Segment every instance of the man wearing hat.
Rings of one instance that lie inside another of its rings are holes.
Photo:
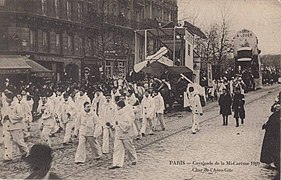
[[[76,109],[75,105],[73,101],[69,100],[69,95],[68,93],[64,93],[63,96],[63,102],[59,105],[58,114],[59,120],[60,118],[65,130],[65,134],[63,142],[63,145],[68,145],[69,142],[70,144],[71,138],[71,133],[74,126],[74,123],[76,115]]]
[[[231,108],[232,102],[232,98],[228,91],[228,89],[224,88],[223,90],[223,94],[220,96],[219,101],[220,110],[220,114],[222,114],[223,120],[223,126],[227,126],[228,124],[228,116],[231,115]]]
[[[91,148],[93,156],[93,158],[97,160],[101,158],[102,156],[101,148],[96,136],[95,137],[96,126],[98,122],[98,118],[96,114],[92,110],[90,102],[86,102],[83,104],[84,110],[84,111],[80,113],[80,117],[78,119],[77,124],[77,128],[75,128],[75,133],[74,131],[75,136],[77,136],[79,130],[79,141],[77,149],[75,156],[75,163],[78,164],[84,163],[86,160],[87,153],[86,144],[88,142]]]
[[[15,143],[19,148],[22,154],[22,157],[25,157],[28,153],[29,151],[27,145],[24,141],[24,136],[23,132],[24,124],[23,120],[24,116],[23,115],[22,110],[18,102],[14,101],[14,94],[11,92],[9,92],[4,95],[6,96],[5,101],[1,110],[2,117],[3,130],[3,134],[4,138],[3,139],[5,148],[4,153],[4,160],[6,161],[10,161],[14,158],[12,157],[13,147],[13,143]]]
[[[199,117],[203,115],[202,104],[201,106],[200,98],[198,94],[194,89],[194,87],[190,87],[189,90],[190,95],[189,98],[190,104],[190,108],[192,111],[192,133],[195,134],[196,134],[197,131],[199,131],[199,121],[198,123]]]
[[[104,96],[101,88],[99,86],[96,90],[93,101],[92,102],[92,109],[93,107],[94,113],[95,111],[98,117],[99,115],[99,111],[101,107],[106,100]]]
[[[217,93],[218,97],[217,96],[218,100],[223,93],[223,89],[227,88],[226,87],[224,84],[222,79],[221,78],[218,82],[218,88],[217,86],[218,90],[217,88],[218,95]]]
[[[149,123],[149,134],[152,135],[154,134],[155,126],[155,108],[154,101],[150,94],[150,92],[148,89],[145,93],[141,103],[142,119],[142,126],[140,130],[141,135],[143,136],[147,135],[146,134],[147,123]]]
[[[134,123],[134,113],[130,107],[126,106],[124,100],[123,102],[122,100],[117,102],[117,111],[115,114],[114,119],[115,123],[114,127],[116,132],[115,135],[114,144],[113,161],[113,165],[108,169],[114,169],[123,167],[125,158],[125,151],[127,150],[129,158],[129,160],[131,160],[132,165],[136,165],[137,161],[137,155],[136,150],[133,144],[133,138],[138,135],[137,134],[137,130]],[[107,124],[111,126],[113,125],[109,124]]]
[[[157,125],[157,121],[159,121],[161,128],[161,130],[165,131],[165,125],[164,118],[163,113],[164,115],[165,106],[163,98],[157,89],[154,89],[152,93],[154,102],[155,104],[156,121],[156,125]]]
[[[111,94],[109,93],[105,93],[105,97],[106,99],[105,103],[101,106],[100,111],[100,119],[102,127],[103,140],[102,147],[102,151],[104,154],[109,153],[109,141],[110,131],[110,127],[106,126],[107,121],[108,122],[111,124],[113,124],[113,118],[117,109],[116,105],[111,98]]]
[[[52,94],[48,90],[44,90],[46,91],[42,93],[41,98],[41,104],[40,102],[38,108],[37,113],[38,111],[41,115],[41,117],[39,121],[40,123],[40,129],[42,129],[41,135],[41,139],[43,143],[45,143],[49,145],[51,145],[50,139],[49,136],[53,128],[54,124],[54,110],[55,108],[52,101],[51,102],[49,98]]]
[[[141,139],[140,128],[141,121],[140,123],[141,116],[141,112],[140,103],[139,99],[138,99],[133,91],[134,90],[129,89],[126,95],[125,102],[125,104],[132,108],[135,116],[135,120],[134,122],[139,134],[138,133],[138,138],[136,139]]]
[[[24,128],[24,137],[27,138],[30,136],[30,133],[28,132],[31,127],[30,128],[30,124],[32,121],[32,116],[30,107],[27,103],[27,101],[23,99],[22,91],[18,91],[17,95],[16,95],[18,102],[18,103],[21,108],[22,113],[23,117],[24,126],[23,130]]]
[[[75,103],[77,106],[77,113],[83,112],[84,111],[83,104],[86,102],[90,102],[90,98],[88,96],[84,87],[81,87],[78,94],[77,94]]]
[[[237,81],[235,85],[235,88],[239,88],[240,89],[240,93],[243,94],[244,94],[244,90],[245,84],[241,77],[239,77],[238,76]]]
[[[71,94],[70,96],[72,96],[72,99],[76,106],[76,112],[79,117],[79,114],[84,112],[84,104],[85,102],[89,102],[91,101],[86,92],[85,88],[83,87],[82,86],[79,90],[75,88]],[[77,125],[76,125],[78,122],[78,118],[76,118],[75,123],[75,127],[77,127]]]
[[[33,97],[28,91],[26,94],[26,101],[29,106],[30,110],[32,111],[33,106],[34,102]]]
[[[58,111],[60,107],[60,106],[63,102],[63,98],[62,91],[61,89],[56,89],[54,98],[53,99],[54,107],[58,107],[59,108],[55,108],[54,111],[55,115],[54,116],[55,120],[54,118],[54,127],[52,131],[52,135],[51,136],[53,137],[55,133],[60,132],[61,128],[62,129],[61,125],[62,127],[62,122],[60,120],[62,119],[58,118],[59,111],[58,113]]]
[[[234,93],[232,108],[234,112],[234,117],[236,120],[236,127],[239,127],[239,117],[241,120],[241,124],[244,124],[245,114],[244,103],[245,105],[245,97],[242,93],[241,95],[241,89],[238,87],[236,87],[235,90],[235,95]]]

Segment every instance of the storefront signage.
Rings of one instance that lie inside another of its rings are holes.
[[[37,61],[41,61],[56,62],[74,62],[75,60],[75,62],[79,59],[69,58],[62,57],[48,56],[41,56],[35,55],[35,60]]]
[[[1,69],[0,72],[0,74],[25,74],[29,72],[29,70],[27,69]]]

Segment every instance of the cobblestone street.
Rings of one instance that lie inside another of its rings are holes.
[[[280,90],[280,85],[267,86],[260,90],[246,94],[246,117],[245,124],[240,126],[239,128],[235,127],[235,120],[230,116],[228,126],[222,126],[222,118],[218,115],[219,109],[216,102],[208,103],[204,109],[204,113],[200,125],[201,129],[195,136],[190,131],[191,119],[190,113],[185,112],[170,114],[166,115],[167,129],[163,132],[157,132],[156,135],[146,137],[136,143],[138,158],[138,162],[136,166],[126,164],[123,169],[111,170],[106,169],[112,164],[112,154],[104,157],[102,161],[90,164],[89,160],[83,165],[74,165],[74,155],[77,146],[77,142],[72,146],[66,148],[58,143],[62,140],[62,136],[54,138],[55,160],[53,166],[53,171],[61,177],[68,179],[170,179],[224,179],[243,179],[247,180],[256,179],[273,179],[277,171],[265,169],[263,164],[259,164],[260,153],[264,132],[261,128],[263,123],[266,122],[271,113],[269,112],[274,99]],[[23,178],[27,176],[28,169],[23,161],[19,160],[8,164],[0,163],[1,172],[0,178]],[[3,154],[3,145],[1,145],[1,154]],[[39,138],[33,138],[34,143]],[[229,165],[229,161],[235,164]]]
[[[190,128],[177,134],[142,149],[138,150],[139,161],[137,167],[127,166],[121,170],[108,171],[105,169],[107,165],[88,170],[71,177],[81,178],[88,177],[96,177],[96,179],[203,179],[201,180],[210,179],[241,179],[245,180],[258,179],[274,179],[276,172],[272,170],[265,169],[263,164],[259,163],[260,153],[264,132],[261,128],[262,124],[267,121],[270,114],[270,106],[274,98],[277,94],[277,90],[257,100],[250,103],[246,106],[246,122],[238,128],[235,127],[235,120],[230,118],[229,126],[223,127],[221,117],[217,117],[218,108],[213,108],[203,116],[201,126],[201,131],[195,135],[191,134]],[[236,163],[238,165],[229,165],[228,161]],[[204,162],[210,165],[203,165],[202,162]],[[249,96],[247,102],[251,101]],[[219,172],[221,170],[224,172]]]

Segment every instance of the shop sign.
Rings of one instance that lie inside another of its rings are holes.
[[[29,72],[29,70],[27,69],[1,69],[0,72],[0,74],[24,74]]]

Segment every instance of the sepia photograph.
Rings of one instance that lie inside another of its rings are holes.
[[[280,140],[281,66],[281,0],[0,0],[0,179],[26,179],[135,180],[280,180]]]

